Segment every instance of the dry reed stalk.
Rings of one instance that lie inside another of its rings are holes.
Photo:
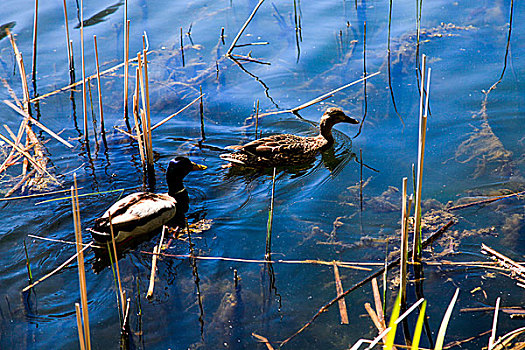
[[[255,7],[251,14],[246,21],[240,30],[237,34],[227,52],[225,55],[226,57],[230,57],[233,50],[234,49],[237,42],[240,38],[242,34],[255,15],[257,11],[264,1],[265,0],[259,0],[258,4]]]
[[[140,83],[139,76],[139,69],[137,66],[136,71],[136,77],[135,92],[133,96],[133,113],[135,125],[136,139],[137,140],[142,164],[143,168],[145,165],[145,155],[141,131],[140,132],[139,119],[140,108],[139,105],[139,87]]]
[[[48,278],[52,276],[67,266],[78,257],[78,252],[77,252],[63,263],[52,271],[44,276],[33,283],[25,287],[21,292],[25,292],[30,289],[34,287]],[[83,246],[81,250],[82,253],[93,245],[93,241],[88,244]],[[34,237],[36,236],[31,236]]]
[[[84,135],[86,144],[87,146],[89,141],[88,138],[88,127],[87,112],[86,89],[86,83],[85,64],[84,49],[84,45],[83,26],[84,28],[83,19],[83,0],[80,0],[80,29],[81,51],[82,73],[82,95],[83,107],[84,129]]]
[[[380,334],[384,332],[387,328],[384,324],[384,320],[382,323],[379,317],[376,313],[372,308],[370,304],[371,303],[365,303],[364,306],[372,321]],[[386,343],[387,339],[387,334],[382,337],[384,343]]]
[[[344,298],[341,298],[338,302],[341,320],[341,324],[349,324],[349,322],[347,310],[346,303]],[[340,296],[343,292],[344,291],[340,277],[339,271],[337,265],[334,260],[333,266],[334,270],[334,275],[336,288],[337,296]]]
[[[125,309],[125,299],[124,294],[121,283],[120,273],[119,268],[117,251],[114,233],[112,221],[112,213],[108,213],[108,216],[110,224],[110,231],[111,235],[113,252],[115,260],[115,266],[117,277],[121,307],[122,313],[124,313]]]
[[[124,119],[127,120],[128,116],[128,95],[129,73],[129,42],[130,22],[127,18],[127,0],[126,1],[124,18],[125,24],[125,33],[124,39],[125,37],[124,48]]]
[[[75,147],[62,138],[57,134],[52,131],[37,120],[33,118],[27,113],[14,104],[7,100],[3,100],[4,103],[10,107],[15,111],[29,120],[33,124],[37,126],[46,132],[60,142],[66,146],[70,148],[71,148]]]
[[[132,299],[128,298],[126,300],[126,308],[125,310],[123,324],[121,330],[122,333],[127,333],[127,332],[129,328],[129,318],[130,312],[129,314],[130,308],[131,300]]]
[[[17,46],[14,37],[7,27],[6,32],[10,40],[16,59],[17,63],[20,73],[23,91],[24,98],[23,103],[25,112],[29,114],[29,102],[30,104],[29,92],[26,74],[22,55]]]
[[[29,153],[22,149],[7,138],[1,134],[0,133],[0,138],[2,139],[17,151],[25,157],[24,160],[26,160],[30,162],[37,170],[40,174],[44,174],[48,176],[52,180],[56,182],[57,184],[61,183],[53,176],[34,159]]]
[[[81,350],[85,350],[86,348],[85,341],[82,328],[82,322],[81,317],[80,304],[79,303],[75,303],[75,308],[77,325],[80,347]]]
[[[493,349],[496,338],[496,333],[498,318],[499,311],[501,298],[499,296],[496,301],[496,304],[494,314],[491,336],[489,337],[488,350],[492,350]]]
[[[67,11],[66,0],[63,0],[64,15],[65,21],[66,41],[68,56],[68,63],[70,71],[72,67],[72,54],[70,44],[69,30],[68,21],[68,16]]]
[[[185,67],[184,49],[183,40],[183,30],[181,26],[180,29],[180,46],[182,62],[182,66]]]
[[[379,321],[383,327],[383,329],[386,329],[386,323],[383,310],[383,307],[379,290],[377,280],[376,278],[375,278],[371,280],[372,290],[373,290],[374,302],[376,311]]]
[[[150,140],[150,136],[148,136],[148,132],[150,131],[150,127],[148,130],[147,113],[147,104],[146,100],[147,96],[146,88],[144,80],[145,71],[143,72],[145,66],[141,58],[141,54],[139,53],[137,54],[138,66],[138,76],[142,106],[142,110],[140,113],[142,129],[142,133],[144,144],[145,160],[147,161],[143,165],[145,169],[153,164],[152,154]]]
[[[33,31],[33,46],[32,67],[32,77],[33,81],[36,81],[36,66],[37,46],[37,37],[38,17],[38,0],[35,0],[34,16]]]
[[[494,260],[496,260],[500,266],[502,266],[510,270],[513,275],[518,275],[525,279],[525,267],[504,255],[489,247],[482,243],[481,249],[482,253],[486,253],[492,255]]]
[[[258,129],[259,111],[259,100],[258,98],[256,105],[256,112],[255,129],[255,139],[259,138],[258,137]]]
[[[72,208],[73,214],[75,232],[77,255],[80,289],[80,293],[82,305],[82,316],[84,327],[85,344],[87,350],[91,349],[90,339],[88,307],[87,298],[87,290],[85,273],[84,258],[82,244],[81,224],[80,217],[78,195],[78,188],[76,178],[76,174],[74,174],[74,185],[71,189]]]
[[[165,118],[153,126],[151,127],[151,131],[152,131],[159,127],[174,117],[181,113],[192,105],[196,102],[200,100],[205,94],[202,94],[196,98],[180,110],[173,114]]]
[[[285,110],[269,112],[260,114],[259,117],[262,117],[272,115],[287,113],[295,113],[314,104],[318,103],[331,97],[336,93],[342,90],[352,86],[363,81],[371,78],[381,73],[380,71],[379,71],[357,80],[348,84],[342,86],[320,96],[301,105],[294,108]]]
[[[203,96],[202,90],[202,86],[200,86],[200,100],[199,109],[200,113],[201,131],[201,139],[204,140],[205,138],[204,121],[204,117],[203,115],[204,111],[203,104],[203,100],[202,96]]]
[[[400,265],[400,288],[399,292],[401,295],[401,300],[402,304],[406,303],[406,296],[407,274],[407,262],[408,240],[408,228],[407,205],[407,184],[408,180],[406,176],[402,180],[402,206],[401,229],[401,247],[400,254],[401,258]]]
[[[425,89],[424,88],[426,78],[425,74],[426,70],[426,55],[422,55],[422,69],[421,78],[419,112],[419,125],[418,148],[418,158],[416,182],[415,205],[415,218],[413,242],[413,247],[412,251],[413,253],[412,260],[416,262],[420,261],[421,255],[420,247],[421,239],[421,197],[422,185],[423,169],[424,149],[426,130],[426,119],[423,114],[424,106]]]
[[[147,154],[148,166],[153,170],[153,154],[151,133],[151,129],[150,106],[149,87],[148,68],[147,51],[148,50],[144,49],[143,54],[143,63],[144,75],[143,75],[145,91],[146,105],[146,114],[147,120],[146,129],[143,125],[143,131],[147,137],[148,143],[149,148],[147,150]]]
[[[101,89],[100,72],[99,66],[98,49],[98,48],[96,36],[96,35],[93,36],[94,40],[94,43],[95,57],[97,80],[98,96],[99,104],[100,122],[100,126],[102,135],[104,136],[105,134],[104,118],[103,113],[102,93]]]
[[[252,336],[258,340],[260,342],[265,344],[268,350],[274,350],[273,346],[271,344],[267,338],[263,336],[259,335],[255,333],[252,333]]]
[[[155,276],[158,256],[161,251],[164,239],[165,234],[166,226],[163,226],[163,227],[159,244],[154,247],[153,251],[152,264],[150,277],[149,286],[146,297],[149,299],[151,299],[153,295]]]

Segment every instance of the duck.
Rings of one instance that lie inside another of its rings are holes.
[[[101,243],[111,241],[110,214],[116,243],[120,243],[130,239],[138,237],[157,230],[174,218],[184,214],[189,208],[189,197],[183,183],[184,177],[194,170],[203,170],[208,167],[192,162],[187,157],[177,156],[169,162],[166,174],[166,180],[168,187],[168,193],[137,192],[128,195],[110,206],[101,217],[96,219],[93,227],[89,229],[95,241]]]
[[[218,157],[230,163],[225,167],[237,166],[250,167],[254,168],[261,167],[289,166],[298,165],[311,161],[315,158],[318,153],[328,150],[334,143],[334,139],[332,133],[332,127],[339,123],[359,124],[358,120],[348,116],[339,107],[330,107],[325,111],[320,120],[319,127],[320,131],[319,135],[312,137],[306,137],[290,134],[278,134],[255,140],[243,145],[236,145],[225,147],[236,152],[222,154]]]

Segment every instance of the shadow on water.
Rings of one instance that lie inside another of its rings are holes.
[[[116,3],[107,7],[89,18],[83,21],[83,26],[86,27],[95,25],[104,21],[108,18],[107,17],[116,12],[124,3],[124,1],[120,1]],[[80,19],[79,22],[74,28],[80,28]],[[77,1],[77,7],[79,7],[78,0]]]

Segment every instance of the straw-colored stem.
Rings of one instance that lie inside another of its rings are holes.
[[[89,141],[88,138],[88,128],[87,111],[86,88],[86,84],[85,61],[84,51],[83,28],[84,27],[83,20],[83,0],[80,0],[80,29],[81,51],[82,77],[82,98],[83,104],[84,136],[87,145]]]
[[[422,61],[422,65],[420,97],[419,124],[418,151],[417,176],[416,179],[415,208],[415,219],[413,241],[413,253],[412,260],[415,262],[419,262],[421,255],[420,247],[421,239],[421,200],[423,169],[422,170],[423,164],[424,148],[426,125],[426,120],[423,115],[424,105],[424,97],[425,93],[424,88],[426,65],[426,56],[423,54]]]
[[[148,65],[147,54],[147,50],[144,50],[143,53],[144,84],[145,90],[146,106],[145,111],[146,109],[146,129],[143,125],[143,132],[146,131],[145,136],[147,136],[148,142],[147,156],[148,162],[148,166],[152,168],[149,169],[153,169],[153,154],[151,132],[150,105],[149,90]]]
[[[346,303],[344,298],[341,298],[338,302],[339,310],[340,312],[341,324],[349,324],[349,322]],[[336,288],[336,291],[338,296],[342,294],[344,290],[342,284],[340,277],[339,271],[337,265],[334,260],[333,269],[334,267],[334,276]]]
[[[76,242],[77,256],[81,300],[82,304],[82,316],[84,327],[84,333],[86,348],[87,350],[91,350],[90,340],[89,321],[87,297],[87,290],[85,274],[84,258],[82,246],[82,242],[81,225],[79,209],[78,190],[76,178],[76,173],[74,176],[74,185],[71,190],[74,222]]]
[[[3,100],[4,103],[10,107],[15,111],[26,118],[31,121],[31,123],[37,126],[46,132],[53,137],[58,141],[70,148],[71,148],[75,147],[72,145],[57,134],[52,131],[37,120],[33,118],[27,113],[11,102],[7,100]]]
[[[81,317],[80,304],[79,303],[75,303],[75,309],[76,315],[77,327],[78,331],[80,348],[81,350],[85,350],[86,349],[85,345],[85,341],[82,328],[82,322]]]
[[[163,226],[161,237],[158,245],[155,246],[153,250],[152,264],[150,277],[149,286],[146,297],[149,299],[151,299],[153,295],[155,278],[156,269],[158,256],[161,251],[165,233],[166,227],[167,226]]]
[[[20,73],[22,85],[24,98],[23,103],[25,112],[29,114],[29,105],[30,101],[29,92],[26,74],[22,55],[17,46],[14,38],[12,34],[9,29],[6,29],[6,32],[9,38],[15,54]]]
[[[125,308],[125,299],[124,294],[122,288],[120,274],[118,260],[117,251],[114,233],[112,221],[112,213],[108,213],[108,217],[110,225],[110,231],[111,235],[113,252],[115,260],[115,264],[117,277],[119,292],[121,304],[121,309],[124,314]]]
[[[496,337],[496,332],[498,320],[498,316],[499,312],[501,298],[499,296],[496,301],[496,304],[494,314],[492,329],[491,334],[488,345],[488,350],[492,350],[494,346],[494,344]]]
[[[139,115],[140,111],[139,102],[139,87],[140,83],[139,74],[139,69],[137,66],[136,73],[136,77],[135,92],[133,96],[133,113],[135,125],[136,139],[137,140],[142,164],[143,167],[145,167],[145,155],[143,142],[139,124]]]
[[[94,42],[95,58],[97,77],[98,98],[99,102],[100,124],[101,132],[103,136],[105,133],[104,119],[103,112],[102,93],[101,89],[100,72],[99,66],[98,49],[96,35],[94,35]]]
[[[68,16],[67,11],[66,0],[63,0],[64,16],[65,21],[66,41],[68,56],[68,65],[70,70],[72,68],[72,64],[71,59],[72,61],[72,56],[70,44],[69,30],[68,21]]]
[[[180,110],[173,114],[165,118],[153,126],[151,127],[151,131],[152,131],[159,127],[174,117],[181,113],[192,105],[196,102],[200,100],[204,94],[202,94],[196,98]]]
[[[37,42],[38,20],[38,0],[35,0],[34,16],[33,31],[33,46],[32,67],[32,78],[34,82],[36,79],[36,68],[37,46]]]
[[[127,18],[127,0],[126,0],[125,9],[125,33],[124,39],[125,37],[124,48],[124,119],[127,120],[128,114],[128,95],[129,73],[129,42],[130,22]]]
[[[264,1],[265,0],[259,0],[258,4],[255,7],[251,14],[242,27],[234,39],[226,54],[227,57],[231,55],[231,53],[235,47],[235,46],[237,42],[240,38],[242,34],[255,15],[257,11]]]
[[[408,232],[407,227],[408,223],[407,216],[407,184],[408,180],[406,176],[402,180],[402,197],[401,238],[401,246],[400,277],[400,286],[401,302],[404,304],[406,301],[406,295],[407,273],[407,262],[408,240]]]

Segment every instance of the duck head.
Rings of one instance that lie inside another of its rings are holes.
[[[168,168],[166,174],[166,179],[168,186],[169,191],[168,192],[169,195],[175,198],[179,194],[184,191],[183,179],[187,175],[192,171],[197,170],[203,170],[207,168],[206,166],[194,163],[187,158],[181,156],[177,156],[169,162]]]
[[[331,130],[334,125],[339,123],[343,123],[358,124],[359,122],[358,120],[348,116],[339,108],[335,107],[331,107],[326,110],[321,118],[320,125],[320,129],[321,133],[325,138],[330,139],[331,137]]]

